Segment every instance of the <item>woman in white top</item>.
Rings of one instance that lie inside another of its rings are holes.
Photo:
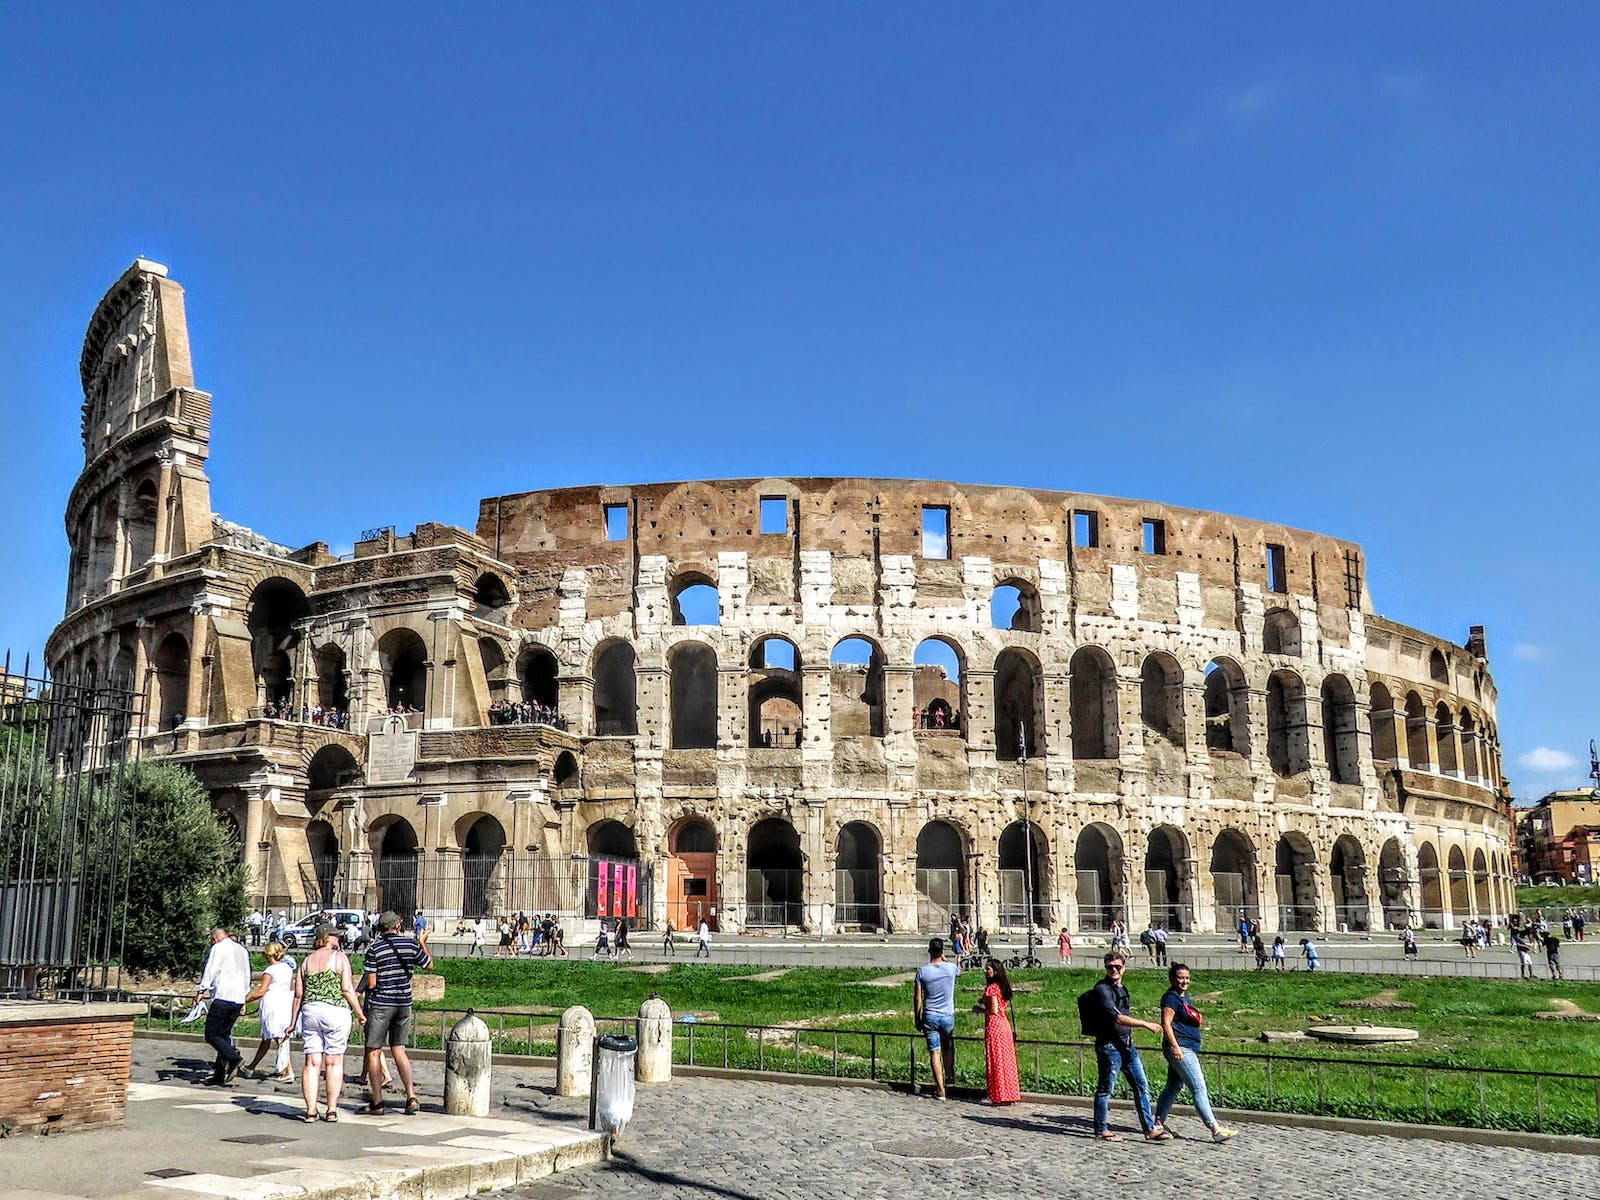
[[[259,1001],[260,1042],[254,1058],[246,1068],[246,1073],[253,1073],[270,1048],[277,1048],[271,1079],[292,1083],[294,1076],[289,1064],[289,1044],[290,1020],[293,1004],[292,984],[294,973],[293,964],[284,961],[285,948],[280,942],[272,941],[264,949],[267,965],[245,1002]]]

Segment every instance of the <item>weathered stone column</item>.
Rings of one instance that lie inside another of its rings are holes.
[[[595,1028],[594,1019],[589,1010],[582,1006],[571,1006],[563,1012],[558,1028],[556,1073],[557,1077],[556,1095],[564,1097],[586,1097],[590,1094]]]

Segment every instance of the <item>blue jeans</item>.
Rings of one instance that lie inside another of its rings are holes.
[[[1185,1048],[1181,1060],[1174,1060],[1171,1050],[1163,1048],[1168,1070],[1165,1086],[1156,1101],[1155,1112],[1156,1121],[1164,1123],[1182,1087],[1187,1083],[1192,1095],[1195,1109],[1206,1128],[1216,1129],[1218,1124],[1210,1104],[1209,1093],[1197,1051]]]
[[[1131,1046],[1125,1047],[1117,1042],[1096,1041],[1095,1049],[1098,1077],[1094,1100],[1094,1128],[1096,1135],[1108,1130],[1110,1098],[1116,1076],[1120,1071],[1129,1083],[1142,1129],[1147,1135],[1155,1129],[1155,1122],[1151,1111],[1148,1087],[1142,1061],[1137,1049]]]

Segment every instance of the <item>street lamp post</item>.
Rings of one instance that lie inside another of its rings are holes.
[[[1034,847],[1031,836],[1031,806],[1027,785],[1027,726],[1019,721],[1018,735],[1019,747],[1019,759],[1024,808],[1024,830],[1025,836],[1024,859],[1027,942],[1026,958],[1031,966],[1035,956],[1034,888],[1033,884],[1032,861]]]

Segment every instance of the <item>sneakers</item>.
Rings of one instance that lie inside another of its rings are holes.
[[[1212,1131],[1212,1141],[1215,1143],[1221,1143],[1229,1140],[1237,1136],[1238,1130],[1220,1125]]]

